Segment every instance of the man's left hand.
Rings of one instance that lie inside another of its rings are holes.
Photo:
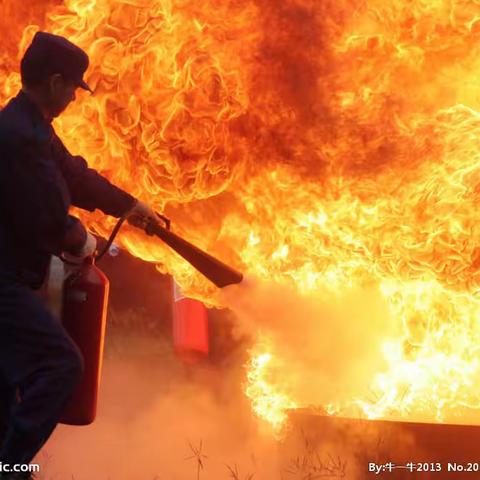
[[[158,217],[155,211],[152,207],[145,203],[137,199],[137,203],[134,206],[129,213],[128,218],[128,222],[132,225],[138,228],[145,229],[151,220],[157,221]]]

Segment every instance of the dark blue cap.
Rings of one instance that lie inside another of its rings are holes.
[[[89,63],[89,57],[84,51],[63,37],[45,32],[37,32],[34,37],[31,44],[27,49],[21,61],[21,65],[22,77],[27,72],[37,78],[45,78],[49,75],[58,73],[67,79],[74,82],[78,86],[93,93],[89,86],[83,79],[83,74],[87,70]]]

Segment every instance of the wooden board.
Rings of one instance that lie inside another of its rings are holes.
[[[342,418],[329,416],[311,409],[290,410],[290,429],[281,445],[282,459],[282,468],[285,479],[304,478],[310,480],[330,478],[343,478],[351,480],[358,480],[375,478],[388,479],[426,479],[448,480],[460,478],[480,480],[480,426],[438,424],[384,421]]]

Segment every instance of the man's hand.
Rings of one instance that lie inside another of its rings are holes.
[[[152,207],[141,201],[137,200],[136,204],[130,211],[127,218],[129,223],[134,226],[138,228],[145,229],[149,222],[153,220],[156,221],[158,220],[158,216]]]
[[[87,231],[87,233],[85,241],[81,247],[73,251],[68,252],[64,252],[64,257],[68,260],[72,260],[76,261],[94,255],[96,250],[97,245],[97,241],[95,237],[91,233]]]
[[[63,252],[67,252],[73,255],[75,255],[82,250],[87,240],[88,235],[87,231],[83,225],[78,218],[69,215],[67,219],[67,225],[64,236],[61,242],[60,249]]]
[[[81,249],[74,254],[78,257],[83,258],[84,258],[88,256],[94,255],[97,245],[97,241],[95,237],[89,232],[87,230],[87,237],[85,242]]]

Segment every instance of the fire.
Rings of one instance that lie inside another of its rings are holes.
[[[403,336],[383,347],[389,368],[371,378],[372,398],[359,397],[339,406],[333,398],[328,411],[347,412],[354,408],[362,416],[448,420],[466,418],[480,409],[479,247],[480,125],[478,92],[480,5],[466,0],[424,2],[417,0],[376,1],[254,0],[244,2],[136,0],[74,0],[26,1],[22,11],[14,0],[5,0],[0,7],[0,24],[8,33],[0,59],[0,99],[2,104],[19,90],[18,60],[38,28],[65,35],[88,52],[92,61],[87,78],[96,95],[84,94],[54,125],[71,151],[80,153],[109,178],[173,218],[175,230],[241,271],[295,286],[302,292],[318,292],[319,296],[337,295],[350,286],[375,285],[388,303],[393,318],[403,325]],[[282,393],[282,381],[270,374],[281,359],[259,345],[250,361],[247,392],[257,413],[279,428],[284,422],[286,409],[300,404],[300,392]],[[126,227],[120,237],[121,244],[138,257],[157,262],[160,270],[172,273],[185,293],[218,304],[217,292],[200,275],[158,243]],[[97,213],[81,214],[91,228],[106,236],[114,222]]]
[[[289,394],[280,391],[282,371],[285,367],[281,360],[269,351],[268,341],[264,339],[257,345],[256,350],[263,352],[258,354],[251,352],[252,356],[249,366],[248,379],[249,384],[246,390],[247,396],[251,399],[254,412],[260,417],[266,420],[273,428],[275,432],[281,432],[287,418],[286,410],[290,408],[296,408],[297,404],[289,398]]]

